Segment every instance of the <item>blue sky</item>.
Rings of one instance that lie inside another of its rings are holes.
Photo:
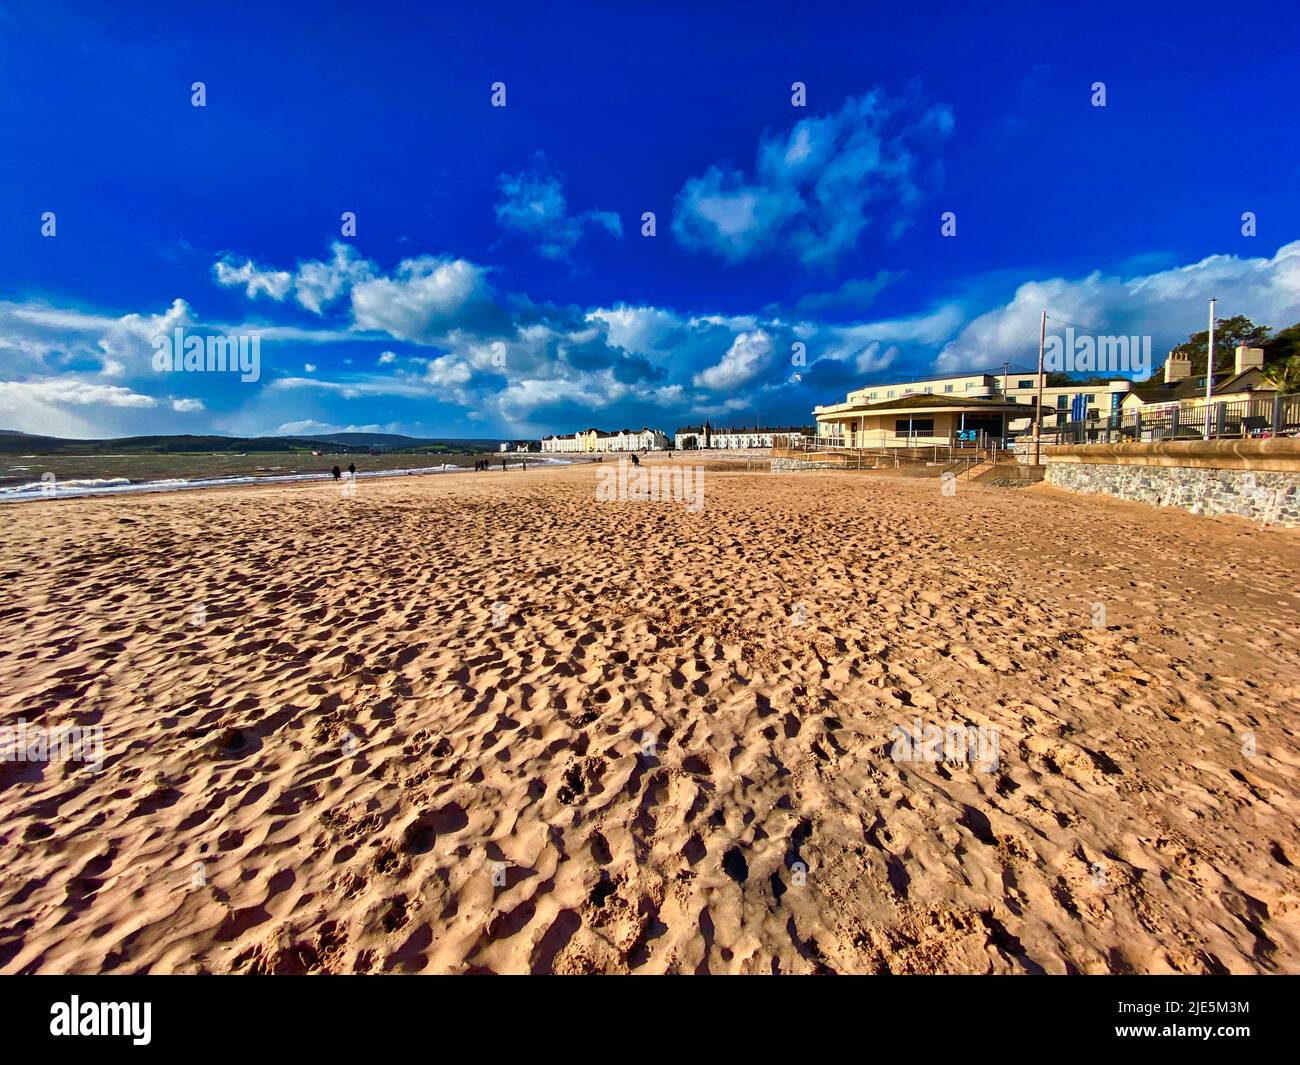
[[[1104,333],[1152,335],[1156,355],[1205,325],[1206,299],[1279,328],[1300,319],[1300,146],[1293,130],[1300,89],[1295,5],[1090,5],[1082,16],[1053,5],[769,5],[660,4],[638,11],[611,6],[320,4],[246,13],[233,6],[0,3],[0,427],[78,436],[165,432],[280,433],[362,429],[459,436],[523,436],[593,425],[673,428],[690,421],[808,423],[812,406],[874,379],[1035,359],[1039,309]],[[179,326],[189,335],[261,335],[260,377],[156,371],[154,338]],[[342,212],[356,213],[356,236],[340,233]],[[956,236],[941,236],[942,213],[956,214]],[[506,107],[492,107],[492,83],[504,82]],[[806,84],[806,106],[792,106],[792,83]],[[207,106],[193,107],[191,85],[202,81]],[[1245,211],[1256,213],[1257,235],[1242,235]],[[1093,83],[1105,83],[1106,107],[1093,106]],[[55,236],[42,236],[43,213],[55,213]],[[656,235],[642,235],[645,211],[655,212]]]

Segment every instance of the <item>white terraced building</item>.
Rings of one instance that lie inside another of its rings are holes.
[[[612,432],[592,428],[577,432],[569,436],[553,435],[542,439],[541,448],[544,453],[575,453],[594,454],[618,452],[649,451],[666,450],[669,446],[668,436],[660,430],[645,428],[638,430],[624,429]]]
[[[715,428],[707,421],[701,426],[679,428],[675,434],[676,450],[705,449],[766,449],[789,446],[790,441],[812,433],[802,427],[751,427]]]

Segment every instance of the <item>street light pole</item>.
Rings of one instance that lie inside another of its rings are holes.
[[[1044,358],[1045,344],[1046,310],[1043,308],[1040,326],[1040,343],[1038,363],[1037,394],[1034,441],[1034,466],[1041,465],[1041,436],[1042,420]]]
[[[1209,298],[1209,316],[1205,406],[1206,405],[1204,439],[1208,441],[1210,437],[1211,425],[1211,402],[1214,366],[1215,314],[1216,298]]]

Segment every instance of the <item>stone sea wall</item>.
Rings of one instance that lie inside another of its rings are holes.
[[[1233,515],[1268,524],[1300,528],[1300,440],[1214,441],[1192,445],[1187,442],[1110,445],[1081,445],[1044,448],[1047,482],[1072,491],[1104,494],[1158,506],[1176,506],[1204,516]]]

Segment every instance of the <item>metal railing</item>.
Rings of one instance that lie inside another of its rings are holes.
[[[941,467],[946,471],[960,469],[963,475],[976,465],[996,461],[1007,453],[998,438],[981,434],[972,440],[960,440],[953,437],[929,438],[922,444],[913,437],[911,443],[885,443],[882,439],[867,447],[843,435],[806,436],[781,449],[808,455],[815,454],[842,456],[847,468],[874,468],[924,465]],[[898,437],[901,442],[908,438]]]
[[[1300,393],[1267,398],[1213,399],[1208,405],[1203,401],[1188,401],[1145,408],[1131,413],[1081,421],[1060,420],[1056,426],[1046,419],[1041,438],[1046,444],[1112,443],[1129,441],[1184,440],[1263,438],[1300,435]]]

